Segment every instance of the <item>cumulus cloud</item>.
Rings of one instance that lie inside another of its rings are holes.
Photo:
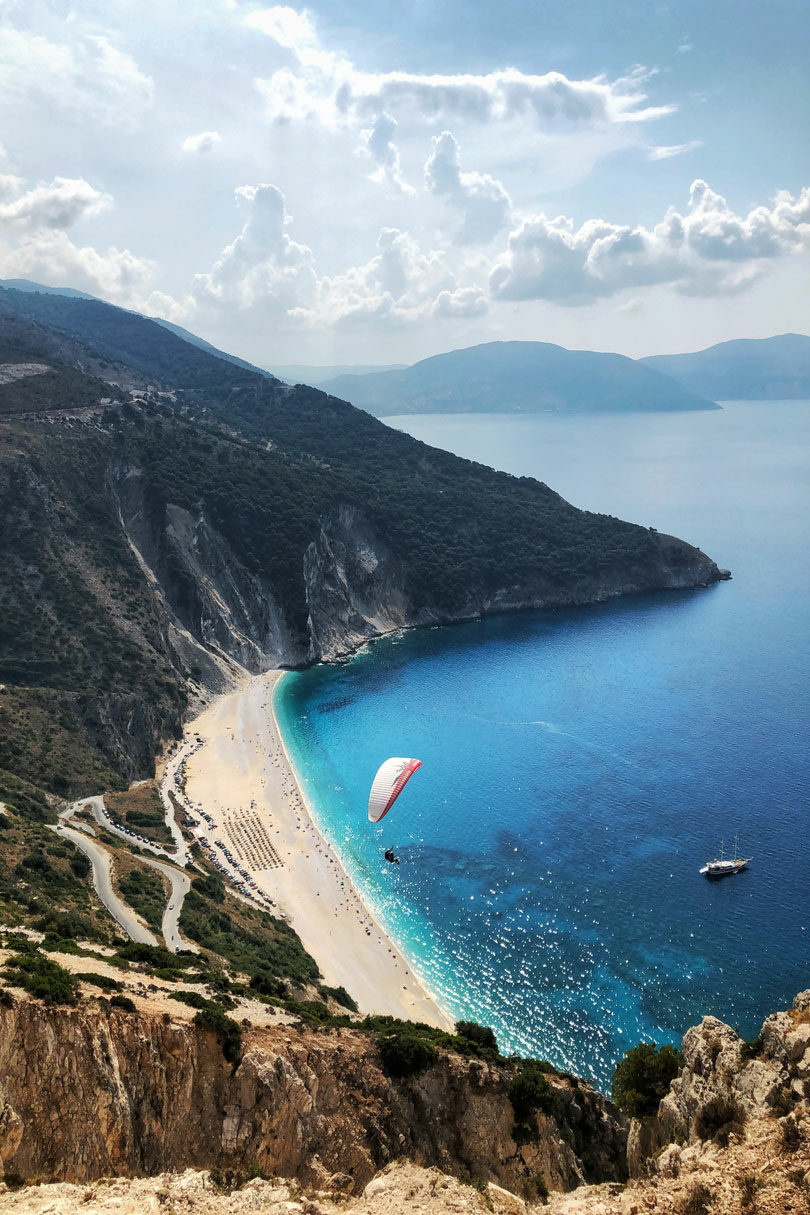
[[[448,310],[452,307],[451,298],[457,291],[456,278],[439,251],[423,252],[412,235],[395,228],[382,228],[377,239],[377,252],[367,263],[350,269],[339,275],[319,279],[316,299],[313,307],[296,313],[298,318],[310,324],[342,325],[381,321],[388,325],[401,325],[430,317],[438,307],[439,298]],[[470,308],[470,302],[458,297],[455,301],[459,316],[464,302]]]
[[[377,167],[371,175],[372,180],[386,183],[400,193],[413,195],[417,192],[402,179],[400,171],[400,159],[399,150],[393,142],[393,136],[397,128],[397,123],[387,112],[377,115],[372,126],[362,131],[364,145],[359,151],[369,157],[376,163]]]
[[[198,154],[202,154],[210,152],[221,140],[221,135],[216,131],[207,131],[194,135],[190,135],[184,139],[181,146],[183,151]]]
[[[91,247],[81,247],[74,244],[63,229],[41,229],[28,236],[15,248],[1,255],[2,277],[23,277],[53,285],[70,285],[122,305],[137,308],[144,307],[144,295],[153,281],[157,268],[153,262],[112,246],[102,253]]]
[[[456,318],[468,318],[482,315],[488,311],[488,300],[484,291],[476,286],[458,288],[454,291],[443,291],[436,297],[432,309],[433,315]]]
[[[0,24],[0,79],[3,97],[8,107],[18,107],[23,99],[36,99],[51,112],[56,106],[62,115],[71,112],[92,117],[93,121],[135,127],[153,100],[153,81],[141,71],[132,57],[102,35],[81,33],[67,21],[64,28],[68,36],[66,41],[58,43],[26,30],[17,29],[7,24]]]
[[[535,76],[510,68],[486,74],[426,74],[402,72],[376,73],[362,72],[349,60],[322,48],[310,16],[283,5],[249,13],[246,24],[268,36],[289,54],[293,63],[256,82],[265,99],[269,118],[280,120],[315,118],[332,125],[366,119],[380,113],[407,114],[411,120],[432,123],[465,120],[482,123],[513,118],[525,118],[544,131],[600,128],[610,124],[641,123],[671,112],[674,106],[647,106],[644,86],[647,75],[641,70],[611,82],[603,78],[572,80],[557,71]]]
[[[289,221],[283,193],[273,185],[263,183],[256,186],[244,185],[235,191],[237,201],[245,215],[243,226],[236,238],[222,252],[209,272],[196,275],[192,284],[192,298],[198,304],[235,306],[246,309],[257,304],[278,314],[307,304],[312,298],[315,286],[312,252],[308,247],[297,243],[286,233],[285,228]]]
[[[113,245],[101,252],[91,246],[79,246],[72,241],[67,230],[79,221],[92,217],[112,205],[112,198],[82,178],[55,177],[50,183],[41,183],[26,190],[21,179],[9,176],[0,178],[0,198],[9,197],[0,207],[0,277],[25,277],[51,285],[70,285],[128,307],[141,308],[157,272],[155,263]]]
[[[459,145],[452,132],[444,131],[434,139],[430,156],[425,166],[425,176],[428,187],[434,194],[445,197],[462,212],[463,220],[456,238],[459,243],[480,243],[488,241],[510,221],[511,202],[508,194],[501,183],[489,175],[475,172],[462,172],[459,163]]]
[[[638,286],[669,283],[682,293],[708,296],[733,294],[744,290],[765,273],[771,260],[810,243],[810,188],[804,189],[796,199],[786,191],[777,194],[771,207],[760,206],[740,216],[704,181],[696,180],[691,187],[688,209],[682,214],[670,207],[662,221],[652,229],[615,225],[601,219],[590,219],[577,228],[572,219],[562,216],[551,219],[542,214],[525,219],[509,236],[508,249],[492,270],[489,287],[494,297],[506,300],[542,299],[568,305],[579,305]]]
[[[79,220],[97,214],[111,205],[112,201],[109,195],[97,190],[83,178],[73,179],[55,177],[50,184],[42,183],[0,207],[0,222],[37,228],[66,229]],[[18,178],[7,178],[5,183],[20,183]]]

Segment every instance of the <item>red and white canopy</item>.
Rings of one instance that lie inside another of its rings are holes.
[[[389,811],[411,777],[421,766],[421,760],[412,758],[393,757],[386,760],[380,767],[373,781],[368,804],[368,819],[373,822],[379,822]]]

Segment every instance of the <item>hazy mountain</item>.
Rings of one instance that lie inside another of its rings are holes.
[[[766,339],[740,339],[719,344],[695,353],[651,356],[640,361],[650,368],[673,377],[688,390],[722,400],[743,399],[810,399],[810,337],[798,334],[784,334]]]
[[[299,365],[291,365],[277,366],[270,369],[273,375],[289,383],[302,383],[314,386],[321,386],[324,382],[343,375],[365,375],[373,373],[404,369],[408,364],[373,365],[355,364],[353,365],[321,365],[317,366]]]
[[[273,374],[242,359],[221,350],[210,343],[182,327],[163,318],[153,317],[154,321],[185,341],[208,353],[212,354],[237,366],[262,374],[273,375]]]
[[[716,408],[713,402],[686,389],[669,378],[622,355],[568,350],[552,344],[533,342],[493,342],[432,357],[403,370],[356,376],[344,375],[325,382],[321,387],[380,417],[399,413],[468,412],[504,413],[691,410]]]
[[[69,287],[53,287],[44,285],[25,279],[9,279],[0,281],[0,287],[19,290],[23,292],[49,294],[78,299],[92,300],[98,298],[91,295]]]

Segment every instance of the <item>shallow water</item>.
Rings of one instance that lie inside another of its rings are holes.
[[[284,678],[277,705],[293,757],[319,819],[364,894],[421,975],[452,1013],[493,1025],[503,1049],[537,1054],[606,1086],[617,1058],[641,1038],[673,1042],[704,1013],[714,1013],[754,1037],[764,1016],[810,984],[810,834],[807,830],[810,720],[810,606],[807,520],[810,501],[810,402],[736,402],[719,413],[604,417],[412,417],[392,420],[427,442],[548,482],[571,501],[682,535],[733,570],[734,581],[703,591],[641,596],[591,608],[517,615],[383,639],[343,668],[314,668]],[[368,788],[379,761],[391,754],[418,755],[425,763],[383,825],[371,828],[364,817]],[[748,872],[715,885],[698,876],[698,867],[738,830],[742,851],[755,857]],[[403,860],[399,868],[384,865],[381,850],[391,843]]]

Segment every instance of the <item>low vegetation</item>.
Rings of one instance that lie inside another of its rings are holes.
[[[553,1116],[558,1109],[558,1098],[556,1092],[547,1079],[548,1073],[555,1071],[550,1064],[532,1059],[518,1061],[517,1071],[508,1084],[507,1093],[514,1110],[516,1122],[525,1125],[538,1111],[547,1116]]]
[[[76,981],[73,975],[63,967],[37,950],[33,948],[26,952],[14,955],[7,961],[3,969],[7,981],[48,1004],[74,1005],[78,998]]]
[[[159,873],[150,867],[132,862],[127,871],[118,875],[117,882],[118,888],[123,898],[154,932],[160,933],[163,913],[167,903],[167,884]]]
[[[664,1045],[659,1048],[653,1043],[642,1043],[626,1052],[614,1071],[612,1079],[612,1097],[617,1106],[630,1117],[641,1118],[650,1117],[656,1113],[659,1103],[669,1090],[669,1085],[682,1069],[684,1062],[681,1052],[671,1045]]]
[[[211,1003],[206,1007],[199,1010],[194,1016],[194,1024],[209,1032],[214,1033],[221,1047],[225,1060],[235,1066],[240,1062],[242,1051],[242,1028],[237,1022],[230,1018],[215,1004]]]
[[[390,1076],[402,1078],[417,1074],[435,1062],[437,1055],[435,1047],[411,1028],[398,1026],[386,1033],[381,1034],[379,1038],[379,1049],[384,1069]]]
[[[172,845],[172,837],[165,821],[165,810],[156,785],[154,781],[143,781],[124,792],[113,793],[105,795],[105,805],[114,820],[154,843],[164,846]]]
[[[316,983],[320,977],[316,963],[305,950],[293,928],[283,920],[239,901],[230,894],[219,876],[212,872],[207,876],[195,878],[183,904],[180,920],[181,932],[209,953],[227,961],[235,970],[248,976],[251,981],[257,976],[262,975],[260,982],[270,986],[274,979],[284,986],[288,981],[301,986]]]

